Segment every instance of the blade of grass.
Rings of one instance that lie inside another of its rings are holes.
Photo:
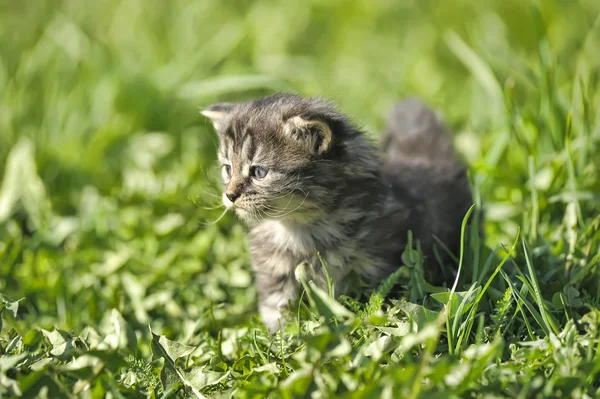
[[[545,301],[542,296],[541,291],[533,265],[527,245],[523,238],[522,241],[525,258],[529,273],[529,278],[533,291],[534,297],[539,308],[542,317],[547,329],[557,335],[559,332],[557,324],[553,317],[550,314],[547,308]]]
[[[526,326],[529,336],[532,341],[536,339],[535,335],[527,317],[526,313],[524,311],[522,306],[523,302],[520,297],[520,295],[516,293],[516,288],[512,282],[509,277],[505,272],[501,270],[500,272],[502,277],[503,277],[509,286],[511,290],[511,294],[512,294],[516,302],[517,306],[516,305],[513,319],[519,311],[523,317],[523,320]]]
[[[450,323],[450,319],[452,314],[451,310],[452,302],[453,297],[456,290],[461,273],[464,259],[465,245],[465,232],[468,221],[471,214],[474,208],[473,204],[469,209],[465,215],[462,222],[461,229],[460,250],[459,259],[459,263],[456,277],[453,285],[451,289],[448,301],[446,305],[446,326],[447,330],[448,346],[451,354],[453,354],[452,349],[452,331]]]
[[[529,178],[531,197],[530,229],[529,233],[531,236],[533,241],[536,242],[538,235],[537,229],[539,222],[539,206],[538,199],[537,190],[535,186],[535,172],[534,157],[530,155],[528,159],[529,171]]]

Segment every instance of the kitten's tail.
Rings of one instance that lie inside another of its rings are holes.
[[[429,199],[444,197],[452,193],[455,201],[463,202],[463,209],[472,199],[467,174],[466,166],[454,151],[452,135],[430,108],[416,98],[409,98],[396,105],[388,117],[387,125],[382,138],[381,145],[385,158],[384,171],[395,183],[401,183],[410,192],[418,198]]]
[[[419,100],[411,98],[396,105],[389,116],[381,143],[381,148],[385,154],[384,175],[391,187],[394,195],[399,199],[405,198],[407,192],[422,208],[421,221],[416,234],[427,257],[434,259],[433,249],[436,244],[435,236],[441,240],[455,255],[459,254],[461,227],[463,218],[473,202],[466,166],[454,151],[452,136],[432,110]],[[433,268],[431,281],[437,282],[441,269]]]
[[[394,107],[387,119],[386,127],[381,142],[381,148],[386,156],[388,162],[400,161],[405,162],[410,160],[430,162],[437,164],[450,162],[452,164],[457,161],[452,142],[452,138],[445,127],[430,108],[417,98],[408,98]]]

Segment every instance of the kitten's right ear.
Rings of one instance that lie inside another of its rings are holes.
[[[218,103],[209,106],[200,111],[201,114],[209,118],[213,124],[214,128],[218,131],[222,125],[223,120],[232,112],[236,105],[237,104],[231,103]]]

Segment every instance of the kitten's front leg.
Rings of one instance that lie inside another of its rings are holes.
[[[295,280],[293,272],[277,273],[276,271],[266,268],[261,269],[259,265],[255,265],[256,279],[259,298],[259,311],[262,321],[271,333],[278,331],[281,325],[282,329],[285,323],[280,310],[287,307],[290,301],[296,300],[299,294],[299,283]]]

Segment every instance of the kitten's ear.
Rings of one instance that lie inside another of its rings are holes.
[[[329,150],[332,140],[332,132],[330,126],[325,122],[321,120],[308,118],[304,118],[300,116],[296,116],[287,120],[284,130],[287,135],[296,140],[300,141],[305,144],[310,151],[316,154],[322,154]]]
[[[208,106],[199,112],[210,119],[214,127],[218,131],[222,125],[223,120],[232,112],[236,105],[237,104],[231,103],[219,103]]]

